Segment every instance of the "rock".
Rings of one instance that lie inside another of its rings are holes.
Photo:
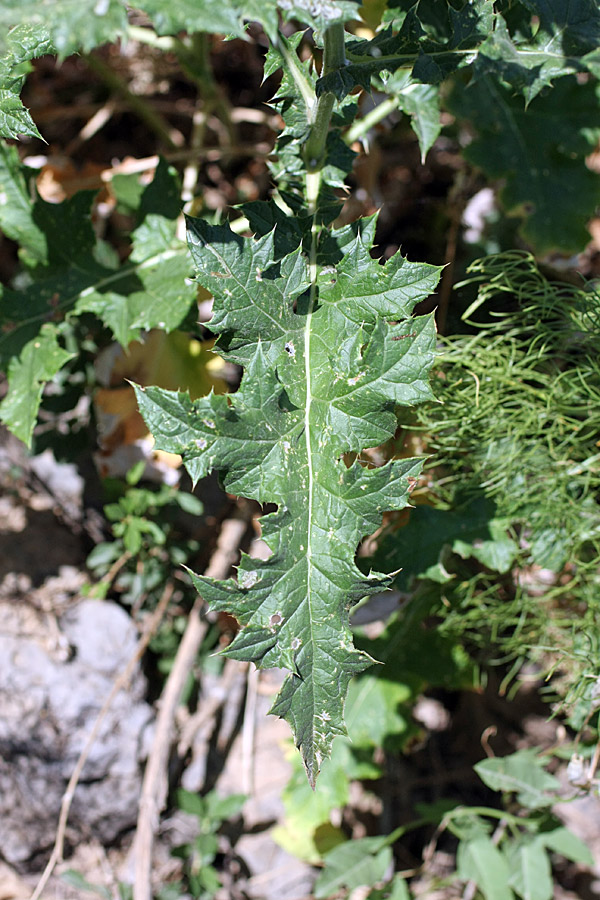
[[[38,854],[46,852],[54,843],[61,800],[71,773],[114,682],[134,654],[137,638],[136,628],[127,613],[113,603],[87,599],[72,605],[57,619],[25,602],[0,601],[0,657],[3,663],[0,669],[0,853],[8,863],[21,869]],[[135,824],[141,779],[140,754],[143,733],[152,719],[152,710],[144,701],[145,681],[138,667],[128,690],[119,692],[101,726],[73,799],[67,835],[72,842],[91,835],[107,843]]]

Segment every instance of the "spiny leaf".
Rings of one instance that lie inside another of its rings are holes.
[[[539,23],[535,33],[529,33],[528,40],[523,41],[510,34],[503,20],[499,18],[495,29],[482,45],[475,67],[475,74],[489,74],[500,78],[522,93],[528,104],[544,86],[551,84],[554,78],[568,74],[587,71],[598,77],[600,73],[600,8],[595,0],[580,0],[576,3],[565,0],[521,0],[530,18],[535,15]]]
[[[453,71],[472,62],[477,48],[492,29],[495,16],[492,5],[486,0],[475,0],[475,2],[463,3],[459,9],[444,5],[416,4],[403,16],[370,40],[349,41],[347,45],[348,65],[343,69],[326,75],[317,82],[317,94],[332,91],[340,100],[357,86],[368,89],[373,76],[403,68],[410,70],[415,81],[433,84],[439,83]]]
[[[287,19],[294,19],[320,32],[334,24],[357,19],[359,15],[360,0],[278,0],[278,5]]]
[[[102,43],[113,41],[118,33],[123,32],[127,24],[126,8],[123,0],[3,0],[0,9],[0,33],[7,34],[8,30],[17,26],[26,26],[33,33],[46,33],[60,56],[64,57],[77,50],[88,51]],[[0,39],[0,50],[4,49],[2,37]],[[13,32],[10,32],[7,40],[12,40]]]
[[[20,356],[12,360],[8,370],[9,390],[0,407],[0,418],[11,430],[16,437],[29,444],[35,423],[37,411],[45,382],[51,379],[75,354],[64,349],[58,343],[56,326],[47,323],[42,328],[38,336],[26,344]]]
[[[34,172],[21,165],[16,147],[0,142],[0,228],[4,234],[12,240],[18,242],[22,251],[29,262],[42,262],[45,257],[45,240],[43,232],[34,220],[29,187],[30,176]]]
[[[282,666],[291,672],[271,710],[290,722],[312,784],[336,734],[344,734],[343,701],[350,677],[370,664],[370,657],[353,649],[347,613],[350,605],[390,584],[387,575],[360,573],[353,560],[359,540],[378,526],[383,510],[405,507],[411,482],[420,470],[420,460],[399,460],[374,470],[355,462],[347,468],[342,456],[388,440],[396,428],[395,405],[411,405],[430,396],[426,375],[433,360],[434,334],[431,317],[409,318],[415,303],[432,292],[439,276],[436,267],[411,264],[398,254],[383,267],[373,259],[359,229],[336,268],[323,266],[311,283],[309,265],[299,249],[272,264],[273,234],[250,240],[234,235],[227,226],[211,227],[198,220],[189,220],[189,240],[200,281],[214,293],[214,318],[208,326],[220,335],[216,346],[227,357],[246,367],[239,391],[234,396],[212,396],[192,402],[187,395],[150,388],[137,391],[140,408],[160,449],[181,454],[194,482],[217,468],[227,490],[265,503],[277,503],[278,511],[262,518],[263,538],[273,554],[265,563],[243,555],[236,580],[223,582],[192,576],[198,589],[215,609],[229,611],[243,626],[227,654],[265,667]],[[335,248],[336,231],[328,238]]]
[[[590,72],[596,76],[600,74],[600,10],[595,0],[582,0],[576,4],[568,0],[521,0],[505,19],[488,0],[463,0],[458,4],[435,3],[412,3],[400,13],[393,5],[383,18],[388,27],[369,40],[349,42],[347,50],[349,65],[320,79],[317,84],[317,94],[332,90],[340,100],[357,86],[369,89],[372,77],[403,68],[410,72],[414,81],[435,85],[460,68],[473,64],[475,78],[491,74],[509,85],[529,102],[557,77],[579,72]],[[535,32],[531,28],[532,15],[539,18],[539,26]]]
[[[389,94],[396,97],[398,108],[410,117],[412,129],[417,136],[421,152],[421,159],[424,163],[427,153],[441,132],[439,89],[437,86],[415,82],[406,70],[399,70],[387,79],[383,79],[383,89]]]
[[[0,136],[8,138],[17,138],[21,135],[41,137],[30,115],[21,102],[19,95],[24,81],[23,64],[44,54],[54,52],[54,47],[47,31],[42,27],[37,28],[30,25],[22,25],[9,32],[4,42],[0,42],[0,111]],[[0,26],[2,21],[2,13],[0,9]]]
[[[274,178],[279,184],[279,190],[294,211],[298,220],[304,211],[304,176],[305,172],[304,145],[311,128],[317,101],[315,90],[316,76],[308,60],[303,62],[298,59],[296,51],[303,35],[297,32],[287,41],[282,35],[270,46],[265,62],[265,78],[281,69],[282,77],[272,105],[282,116],[285,126],[278,138],[276,159],[269,164]],[[343,188],[345,176],[351,168],[355,154],[341,138],[341,129],[351,121],[356,113],[356,98],[347,98],[334,114],[326,145],[326,157],[321,173],[321,196],[317,205],[319,221],[331,222],[339,213],[340,205],[339,198],[333,194],[332,188]]]
[[[194,0],[138,0],[134,5],[148,14],[158,34],[176,34],[181,31],[229,34],[244,37],[240,4],[218,0],[203,0],[202,4]]]

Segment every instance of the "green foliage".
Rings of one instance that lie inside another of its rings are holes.
[[[405,69],[400,69],[388,77],[383,77],[379,85],[376,81],[375,85],[394,98],[397,106],[400,110],[410,117],[412,128],[418,139],[421,152],[422,163],[441,131],[440,104],[439,87],[435,85],[424,84],[417,82]]]
[[[518,311],[493,316],[477,333],[448,340],[435,385],[444,407],[431,407],[422,418],[422,427],[434,436],[438,464],[446,468],[444,500],[454,499],[456,491],[480,489],[497,504],[497,516],[523,525],[531,562],[559,572],[569,558],[585,564],[600,557],[598,505],[596,501],[598,451],[596,444],[600,374],[596,350],[599,332],[598,297],[595,291],[546,281],[529,255],[513,252],[477,262],[471,269],[473,279],[482,284],[477,307],[494,314],[494,304],[508,296],[520,299]]]
[[[219,840],[218,833],[221,826],[225,821],[238,817],[246,799],[244,795],[236,794],[221,798],[214,790],[203,796],[180,789],[177,793],[178,806],[182,811],[198,817],[198,834],[193,843],[182,845],[175,850],[173,854],[185,860],[185,882],[179,886],[179,890],[189,890],[194,900],[210,900],[221,886],[221,882],[213,864],[219,849]]]
[[[448,101],[449,110],[476,129],[477,136],[464,151],[465,158],[494,179],[504,179],[499,198],[508,215],[522,217],[521,234],[540,254],[553,251],[577,253],[589,239],[585,225],[600,202],[600,188],[597,175],[586,168],[582,161],[594,150],[600,136],[600,120],[598,114],[600,89],[597,83],[578,84],[574,78],[563,78],[550,93],[538,97],[525,109],[520,99],[511,95],[511,91],[489,77],[481,77],[466,90],[456,85]],[[561,111],[560,117],[555,114],[558,107]]]
[[[315,897],[324,900],[329,897],[349,897],[355,889],[373,886],[370,898],[408,900],[411,895],[405,882],[394,870],[391,848],[408,830],[428,824],[437,824],[437,835],[448,829],[458,840],[455,875],[450,880],[470,883],[485,900],[552,900],[554,893],[552,877],[552,855],[556,854],[573,861],[590,864],[592,859],[589,849],[548,810],[560,801],[559,782],[545,771],[545,762],[532,750],[516,753],[504,758],[487,759],[475,767],[478,773],[491,788],[504,790],[507,809],[480,807],[464,807],[452,802],[444,802],[420,809],[422,817],[383,836],[344,841],[323,854],[323,865],[315,886]],[[517,792],[520,809],[507,797]]]
[[[507,12],[484,0],[464,0],[451,4],[427,4],[414,0],[405,4],[390,4],[383,17],[389,28],[380,31],[373,39],[349,42],[347,49],[348,65],[342,70],[323,75],[317,86],[318,93],[332,91],[340,100],[357,86],[369,88],[372,77],[386,71],[393,72],[398,69],[411,69],[414,80],[437,85],[458,68],[473,65],[474,78],[489,75],[508,84],[529,102],[555,78],[573,73],[589,71],[597,76],[600,71],[600,55],[598,51],[598,37],[600,33],[600,13],[594,0],[584,0],[577,4],[562,0],[524,0],[512,4]],[[534,27],[532,16],[539,16],[539,24]]]
[[[327,854],[325,867],[322,871],[315,885],[315,897],[320,900],[338,892],[342,888],[351,890],[364,886],[370,886],[382,882],[393,861],[391,849],[386,838],[366,838],[344,843]]]
[[[45,54],[53,52],[54,48],[47,31],[43,28],[27,24],[8,32],[4,46],[0,43],[0,137],[16,138],[22,135],[34,137],[39,136],[39,132],[32,119],[20,100],[20,94],[25,78],[29,61]]]
[[[531,812],[516,818],[506,814],[491,836],[482,832],[483,820],[479,817],[492,811],[464,809],[465,820],[457,819],[454,825],[448,820],[449,827],[456,832],[460,839],[457,856],[457,874],[460,879],[473,882],[486,900],[512,900],[516,896],[522,900],[552,900],[554,892],[551,870],[551,854],[556,853],[568,859],[589,864],[592,859],[589,850],[582,841],[564,827],[548,810],[559,801],[559,782],[544,769],[544,761],[533,749],[519,752],[507,757],[487,759],[475,766],[476,770],[488,786],[517,796],[518,803]],[[465,823],[470,817],[472,823],[465,829]]]
[[[171,332],[185,317],[196,296],[196,288],[186,283],[189,265],[185,246],[175,236],[176,219],[179,211],[177,179],[165,163],[160,163],[153,182],[142,193],[137,226],[131,236],[131,253],[125,263],[120,264],[105,253],[93,230],[91,219],[93,196],[90,192],[81,192],[60,204],[47,203],[38,197],[29,211],[21,201],[18,216],[14,211],[4,214],[14,235],[19,234],[25,251],[36,265],[30,268],[28,282],[21,290],[6,288],[2,290],[0,362],[8,367],[9,393],[0,406],[0,418],[22,441],[30,442],[44,383],[52,378],[72,356],[59,345],[75,317],[92,312],[124,347],[141,336],[142,331],[157,327]],[[5,156],[4,180],[7,186],[7,197],[22,200],[28,174],[16,165],[10,150]]]
[[[90,883],[81,873],[75,870],[70,869],[61,874],[61,880],[68,886],[85,893],[90,893],[107,900],[113,900],[115,893],[108,888],[98,885]],[[118,900],[132,900],[132,890],[130,886],[123,882],[119,882],[118,889]]]
[[[141,603],[152,605],[171,576],[173,568],[187,563],[192,555],[198,551],[198,542],[183,535],[177,521],[179,511],[198,517],[204,509],[200,500],[192,494],[162,484],[158,489],[135,486],[143,474],[144,460],[127,474],[128,487],[124,488],[116,482],[112,488],[121,494],[115,501],[105,505],[104,512],[111,525],[113,540],[97,544],[88,557],[87,566],[100,581],[91,589],[94,596],[105,596],[111,587],[119,592],[124,602],[133,605]]]
[[[89,51],[99,44],[115,40],[125,29],[127,20],[125,7],[121,0],[104,0],[100,3],[95,0],[30,0],[4,0],[0,13],[0,26],[4,34],[12,26],[27,27],[36,32],[45,32],[55,49],[47,49],[43,52],[55,52],[64,57],[78,50]],[[8,32],[5,43],[11,48],[14,32]]]

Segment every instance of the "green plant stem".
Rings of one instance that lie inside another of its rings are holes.
[[[183,42],[179,38],[171,36],[159,36],[153,29],[139,26],[130,25],[126,33],[128,38],[143,43],[161,50],[165,52],[176,52],[179,56],[179,50]]]
[[[361,119],[356,121],[348,130],[344,136],[346,143],[350,145],[355,141],[363,137],[373,127],[388,116],[392,112],[398,108],[400,101],[400,97],[390,97],[380,103]]]
[[[322,167],[324,159],[326,142],[335,101],[335,95],[331,92],[326,92],[318,99],[310,132],[305,147],[305,156],[308,173],[315,172]],[[337,23],[328,28],[324,34],[324,50],[323,75],[336,71],[346,65],[345,48],[345,34],[343,24]]]

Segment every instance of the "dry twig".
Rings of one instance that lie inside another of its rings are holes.
[[[134,900],[152,900],[151,878],[154,837],[158,827],[160,814],[166,801],[168,784],[167,767],[174,729],[175,714],[185,682],[194,664],[207,627],[201,615],[203,600],[199,597],[191,611],[183,638],[180,644],[170,673],[161,696],[154,740],[147,762],[140,801],[136,833],[133,846],[134,864],[134,879],[133,894]],[[217,546],[205,574],[215,578],[224,578],[228,575],[247,527],[247,518],[239,518],[224,521]]]
[[[118,693],[128,685],[137,665],[159,625],[173,593],[174,585],[169,581],[137,645],[134,653],[122,673],[116,678],[109,694],[98,714],[86,743],[79,757],[62,798],[59,819],[54,846],[49,860],[38,882],[30,900],[39,900],[56,866],[63,858],[67,822],[75,791],[92,748],[96,740],[105,717]]]

